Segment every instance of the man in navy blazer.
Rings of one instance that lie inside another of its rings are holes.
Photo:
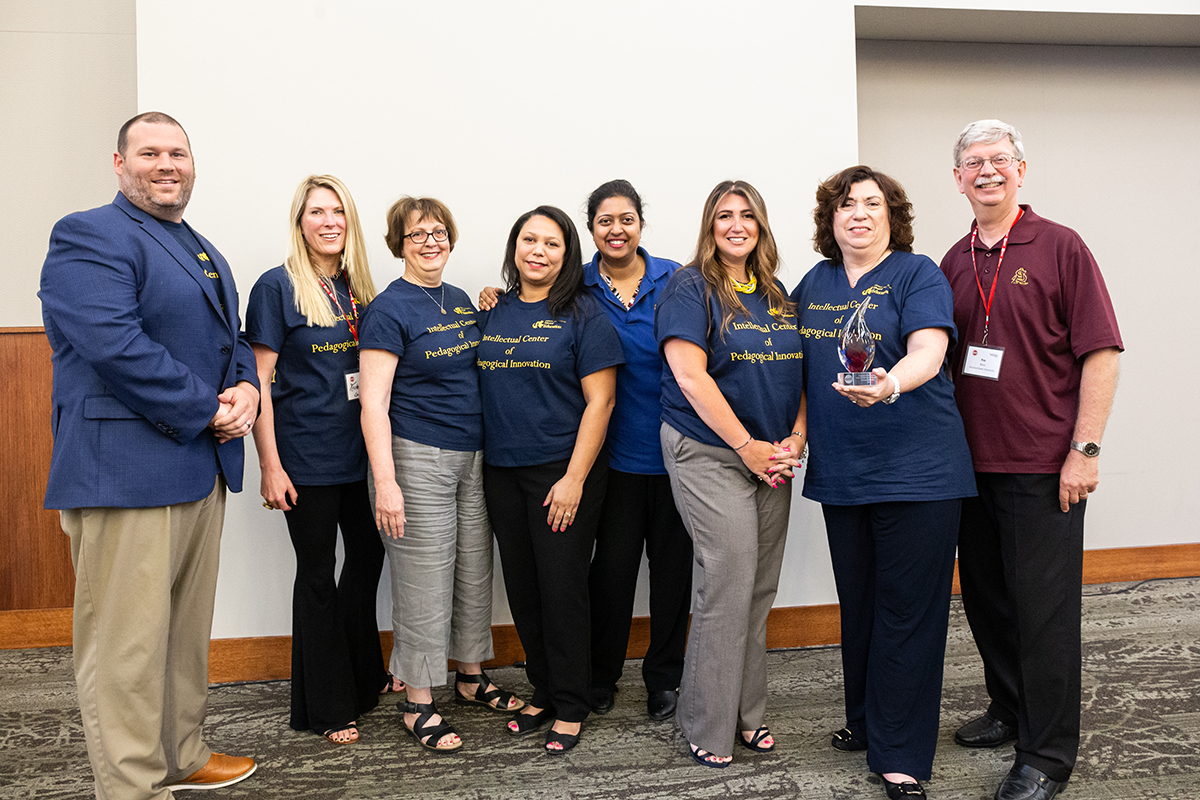
[[[66,216],[54,226],[40,284],[45,330],[53,350],[53,452],[45,506],[60,511],[63,529],[69,535],[76,576],[73,634],[76,679],[86,741],[99,798],[171,798],[173,789],[221,787],[250,776],[255,761],[211,752],[201,730],[207,707],[208,655],[226,487],[240,492],[243,474],[243,442],[257,415],[259,393],[253,352],[240,333],[236,288],[228,264],[212,245],[182,221],[195,178],[189,140],[178,121],[152,111],[129,120],[120,130],[114,164],[120,191],[111,205]]]

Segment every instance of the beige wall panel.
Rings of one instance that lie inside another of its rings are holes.
[[[1197,212],[1190,201],[1200,180],[1200,161],[1193,157],[1200,120],[1200,50],[1193,48],[1150,48],[858,41],[859,150],[862,161],[895,176],[906,186],[916,210],[916,250],[939,260],[952,243],[969,231],[972,212],[952,181],[951,149],[959,131],[972,120],[996,116],[1015,125],[1023,133],[1029,165],[1021,197],[1042,215],[1077,229],[1097,257],[1114,301],[1126,348],[1116,403],[1104,441],[1100,490],[1089,500],[1088,549],[1200,541],[1189,507],[1200,470],[1189,451],[1200,432],[1195,406],[1200,380],[1187,366],[1196,347],[1195,303],[1200,294],[1200,258],[1196,251]]]
[[[14,30],[14,25],[0,33],[0,108],[4,109],[5,124],[0,127],[0,151],[11,155],[5,170],[6,191],[0,193],[0,216],[16,235],[0,237],[0,271],[7,289],[0,293],[0,326],[34,326],[42,322],[36,294],[39,274],[53,222],[68,213],[109,202],[117,190],[115,176],[102,165],[111,164],[116,132],[123,121],[136,113],[136,52],[131,3],[106,1],[94,5],[111,8],[115,19],[124,19],[127,32],[113,32],[111,19],[100,33]],[[73,9],[78,3],[48,3],[45,7]]]
[[[134,32],[136,5],[135,0],[7,0],[0,4],[0,31],[11,32],[43,33],[112,34],[130,35]]]

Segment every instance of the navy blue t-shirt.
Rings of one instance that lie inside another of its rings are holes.
[[[223,297],[220,275],[212,266],[210,258],[194,233],[186,223],[158,219],[157,221],[166,229],[187,252],[191,253],[206,276],[212,281],[214,289],[218,298]]]
[[[799,408],[805,367],[794,314],[773,317],[763,288],[750,295],[738,295],[750,316],[736,317],[721,337],[722,312],[715,292],[706,298],[707,283],[696,266],[683,267],[673,275],[659,303],[655,323],[655,337],[661,350],[668,339],[677,338],[696,344],[708,354],[707,370],[740,422],[755,439],[769,442],[782,440],[791,434]],[[661,376],[663,421],[684,435],[710,446],[730,447],[704,423],[683,394],[665,358]]]
[[[399,356],[394,378],[389,413],[393,435],[426,445],[454,451],[478,451],[482,445],[482,412],[475,358],[480,339],[476,310],[464,291],[446,283],[429,290],[401,278],[392,282],[374,301],[363,319],[360,335],[361,348],[386,350]],[[443,316],[439,303],[446,309]]]
[[[949,352],[954,348],[953,299],[949,283],[935,264],[925,256],[895,251],[851,288],[843,267],[822,260],[805,275],[791,297],[797,304],[806,365],[807,418],[810,455],[802,495],[829,505],[856,505],[887,501],[929,501],[975,496],[974,473],[961,419],[954,401],[953,386],[944,369],[916,390],[908,390],[892,405],[879,403],[863,409],[848,402],[830,386],[844,370],[837,351],[844,323],[865,298],[871,302],[864,319],[875,338],[876,349],[871,368],[890,369],[907,354],[907,336],[920,329],[943,328],[950,334]]]
[[[624,363],[623,349],[611,322],[592,297],[581,295],[578,300],[579,313],[551,317],[546,300],[526,304],[513,292],[502,295],[496,307],[481,314],[482,341],[477,352],[483,399],[484,431],[484,460],[490,465],[504,467],[530,466],[570,459],[586,404],[580,381],[589,374]]]
[[[348,399],[345,374],[358,371],[358,352],[347,321],[334,306],[336,319],[334,327],[309,327],[305,316],[295,309],[292,283],[283,266],[264,272],[250,293],[246,318],[247,339],[279,354],[270,389],[274,415],[274,432],[281,464],[294,484],[302,485],[332,485],[365,479],[367,462],[360,422],[360,402]],[[334,282],[338,300],[347,313],[351,313],[350,297],[344,280]]]

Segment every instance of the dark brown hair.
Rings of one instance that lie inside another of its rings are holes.
[[[847,199],[854,185],[866,181],[874,181],[882,192],[887,206],[890,229],[890,239],[889,248],[896,251],[912,252],[914,218],[911,205],[903,188],[896,180],[865,165],[859,165],[842,170],[819,184],[816,193],[817,204],[813,212],[815,231],[813,238],[815,249],[832,262],[840,265],[843,261],[843,255],[834,235],[833,220],[836,209]]]

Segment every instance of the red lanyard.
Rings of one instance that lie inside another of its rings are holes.
[[[349,283],[348,274],[344,274],[348,295],[350,298],[352,309],[352,317],[346,314],[337,297],[335,292],[331,291],[323,278],[319,281],[323,289],[337,307],[342,316],[346,319],[350,333],[356,344],[358,343],[357,326],[358,321],[357,304]]]
[[[970,246],[972,262],[979,292],[985,308],[985,321],[981,345],[986,346],[989,332],[990,310],[997,286],[999,282],[1001,268],[1011,230],[1023,215],[1023,209],[1019,207],[1017,216],[1003,238],[995,274],[989,294],[985,297],[976,262],[976,258],[974,249],[978,227],[977,221],[972,231]]]

